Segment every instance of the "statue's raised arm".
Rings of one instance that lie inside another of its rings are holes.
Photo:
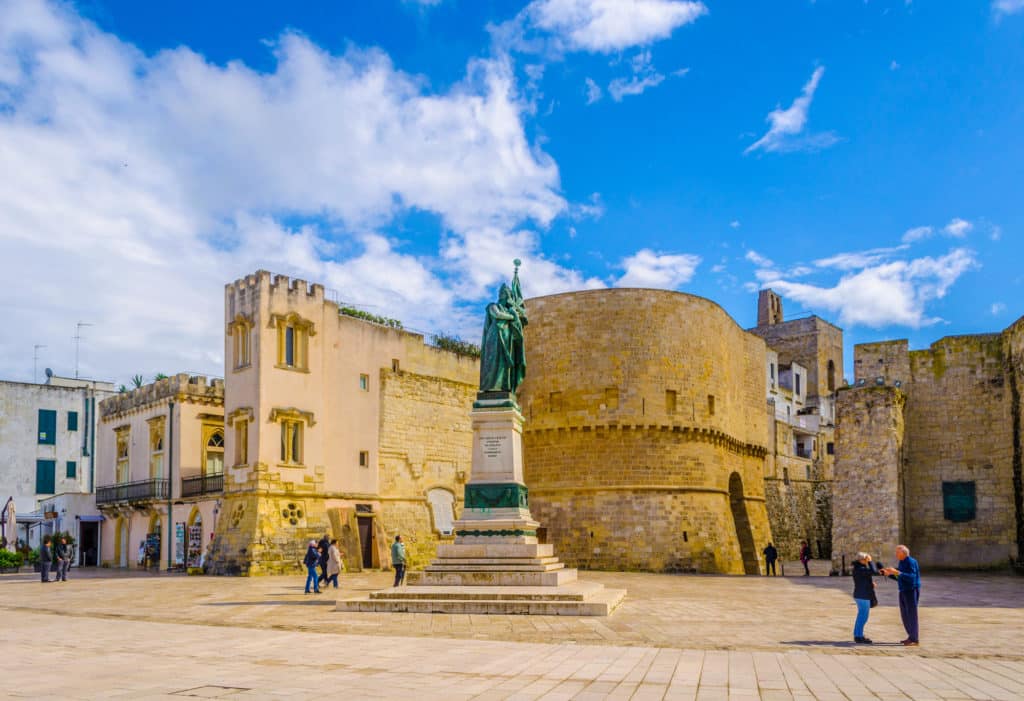
[[[516,259],[512,286],[502,283],[497,302],[487,305],[481,347],[480,392],[502,392],[515,393],[525,377],[526,368],[523,329],[527,322],[524,303],[518,276],[520,260]]]

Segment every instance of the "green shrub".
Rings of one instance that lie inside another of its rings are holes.
[[[441,333],[432,336],[433,345],[443,350],[449,351],[460,355],[475,358],[481,357],[481,349],[478,345],[463,340],[457,336]]]
[[[22,554],[15,552],[11,552],[5,549],[6,550],[0,550],[0,569],[17,568],[21,567],[23,561]]]
[[[339,314],[344,315],[382,325],[387,327],[401,330],[405,327],[400,320],[374,314],[349,306],[339,306]]]
[[[28,560],[28,564],[33,565],[37,564],[39,561],[39,549],[38,548],[32,549],[29,552],[27,560]]]

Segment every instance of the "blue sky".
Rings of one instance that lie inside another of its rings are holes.
[[[849,366],[853,343],[905,336],[918,348],[944,335],[1000,330],[1022,314],[1021,230],[1024,225],[1024,1],[935,2],[896,0],[762,3],[666,0],[591,0],[166,3],[0,1],[0,251],[15,282],[0,293],[13,333],[0,338],[0,377],[31,379],[33,344],[41,344],[39,365],[73,373],[75,321],[87,321],[81,373],[124,382],[133,372],[222,371],[222,284],[260,267],[323,282],[344,299],[426,331],[452,331],[476,340],[480,307],[519,256],[526,296],[607,285],[664,287],[710,297],[746,326],[754,324],[757,288],[769,285],[784,295],[787,316],[816,313],[845,327]]]

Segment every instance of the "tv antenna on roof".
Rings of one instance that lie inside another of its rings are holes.
[[[38,360],[39,354],[39,350],[48,346],[41,344],[34,344],[34,362],[33,379],[33,383],[37,382]]]
[[[76,334],[74,338],[75,342],[75,378],[79,379],[79,349],[81,337],[81,329],[84,327],[91,326],[94,324],[80,321],[76,323]]]

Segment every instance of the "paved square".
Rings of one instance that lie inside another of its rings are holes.
[[[226,578],[73,573],[69,583],[42,585],[31,575],[0,576],[5,672],[1,695],[16,698],[233,698],[296,698],[340,694],[348,698],[489,699],[664,699],[1024,699],[1024,578],[992,575],[931,575],[924,580],[921,648],[907,649],[894,643],[902,638],[893,586],[884,583],[867,631],[880,645],[866,648],[849,643],[854,612],[847,578],[760,578],[585,572],[581,577],[630,590],[626,602],[607,619],[518,616],[335,613],[333,593],[304,596],[301,577]],[[387,586],[390,573],[363,573],[343,576],[341,594]]]

